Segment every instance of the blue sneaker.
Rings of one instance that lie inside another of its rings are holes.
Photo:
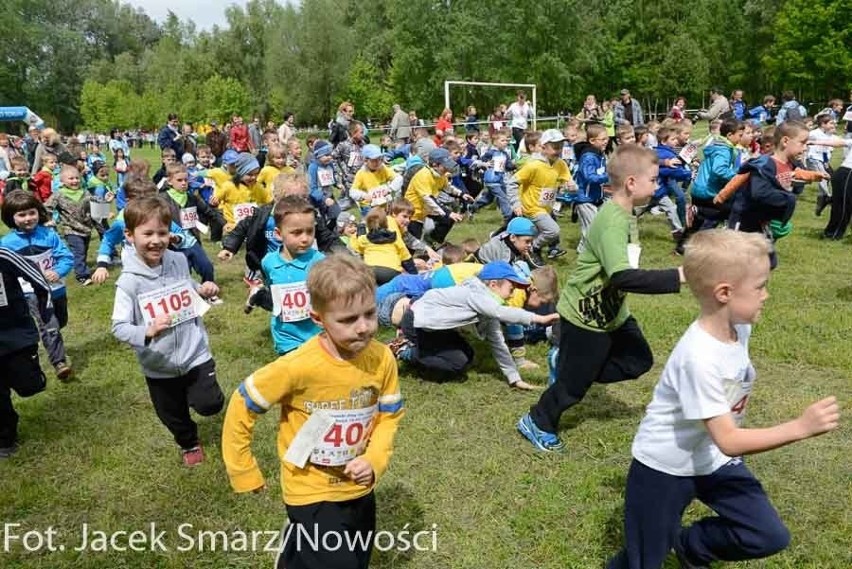
[[[557,363],[559,354],[559,350],[558,346],[550,346],[547,356],[548,370],[548,379],[547,386],[550,387],[556,382],[557,376]]]
[[[518,422],[517,427],[518,431],[538,449],[547,452],[560,452],[565,449],[565,445],[556,434],[545,432],[536,426],[529,413],[526,413]]]

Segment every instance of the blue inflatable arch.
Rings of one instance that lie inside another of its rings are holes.
[[[31,126],[35,126],[41,129],[44,127],[44,121],[36,114],[27,107],[18,106],[16,107],[0,107],[0,121],[6,122],[17,121],[19,120],[24,122]]]

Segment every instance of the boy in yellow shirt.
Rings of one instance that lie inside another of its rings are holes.
[[[441,191],[456,197],[461,197],[468,201],[473,201],[472,197],[449,185],[448,180],[448,174],[452,176],[459,174],[459,167],[446,149],[436,148],[429,153],[427,166],[420,169],[411,179],[403,197],[413,204],[414,209],[408,229],[409,233],[420,239],[424,239],[424,227],[427,216],[436,223],[431,235],[431,240],[436,243],[443,243],[447,235],[452,228],[455,222],[459,222],[464,218],[461,214],[447,210],[439,204],[436,198]]]
[[[546,246],[551,246],[547,257],[553,260],[566,254],[566,251],[558,247],[559,237],[559,226],[551,214],[557,192],[562,187],[575,185],[566,164],[561,158],[565,138],[558,129],[549,129],[543,133],[540,139],[541,153],[532,156],[507,183],[507,192],[515,215],[525,217],[533,221],[538,231],[529,256],[535,265],[542,266],[541,250]]]
[[[388,348],[373,339],[378,327],[373,272],[358,259],[345,255],[332,255],[313,266],[307,280],[311,318],[325,330],[298,348],[252,374],[240,384],[230,401],[223,426],[222,443],[223,457],[233,490],[237,492],[259,492],[267,487],[251,448],[253,429],[258,417],[276,404],[282,405],[278,437],[278,454],[282,458],[281,481],[289,522],[277,567],[323,569],[331,567],[368,568],[375,524],[374,487],[387,468],[397,427],[405,411],[399,391],[396,361]],[[322,549],[326,534],[356,545],[328,551]],[[304,539],[317,533],[319,540]]]
[[[268,203],[272,201],[272,188],[273,180],[281,173],[291,173],[295,170],[291,167],[287,166],[287,152],[284,146],[277,144],[271,144],[267,151],[266,161],[257,178],[257,184],[262,188]]]
[[[224,230],[227,234],[242,220],[251,216],[256,208],[270,202],[263,189],[257,183],[257,178],[261,168],[258,162],[251,153],[240,153],[234,164],[235,173],[231,180],[217,186],[213,196],[210,201],[210,206],[219,207],[223,214],[226,222]]]
[[[362,217],[366,216],[372,207],[383,206],[392,201],[399,193],[402,182],[402,177],[397,175],[391,168],[384,164],[383,154],[377,145],[369,144],[363,147],[362,154],[365,163],[356,174],[349,193],[350,197],[358,203]]]

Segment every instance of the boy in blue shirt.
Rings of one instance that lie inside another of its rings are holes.
[[[64,343],[60,330],[68,323],[67,299],[64,278],[71,272],[74,262],[73,254],[55,231],[44,226],[49,219],[43,205],[29,192],[18,190],[6,194],[2,209],[2,220],[11,231],[0,240],[0,247],[14,251],[37,266],[49,284],[54,308],[53,315],[48,321],[43,321],[38,309],[38,301],[31,287],[24,287],[24,292],[43,344],[60,380],[66,380],[73,372],[67,362]]]
[[[603,186],[610,182],[606,170],[606,159],[604,152],[609,141],[605,126],[598,124],[589,124],[586,128],[587,141],[585,145],[581,143],[577,145],[578,166],[575,181],[577,185],[577,195],[574,202],[573,217],[575,221],[579,219],[581,230],[581,238],[577,248],[578,255],[586,248],[586,235],[592,222],[604,200]]]
[[[271,329],[276,352],[282,356],[294,350],[321,331],[319,327],[310,317],[310,297],[307,287],[307,279],[310,268],[325,256],[313,247],[315,230],[315,209],[307,199],[299,196],[283,196],[274,206],[275,235],[282,243],[281,250],[269,253],[262,259],[261,268],[265,283],[271,293],[273,307],[271,321]]]
[[[493,146],[481,156],[481,161],[488,165],[483,177],[484,189],[471,207],[473,213],[495,200],[502,216],[504,225],[513,217],[512,206],[506,190],[506,173],[515,169],[508,146],[508,132],[500,131],[493,137]],[[471,166],[476,167],[479,162],[473,162]]]

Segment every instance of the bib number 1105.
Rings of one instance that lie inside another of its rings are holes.
[[[141,307],[148,312],[148,316],[153,320],[160,314],[167,314],[177,312],[192,305],[193,300],[188,290],[184,290],[179,293],[175,292],[166,297],[161,297],[156,302],[150,301]]]

